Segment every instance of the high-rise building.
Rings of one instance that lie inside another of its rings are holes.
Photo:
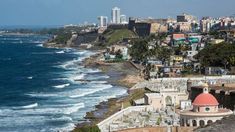
[[[127,19],[126,15],[121,15],[120,18],[120,23],[123,24],[127,24],[128,22],[127,23]]]
[[[99,27],[107,27],[108,23],[108,17],[106,16],[99,16],[98,19],[99,23]]]
[[[200,31],[203,32],[207,33],[210,32],[211,29],[216,28],[216,25],[219,25],[220,21],[221,20],[217,20],[209,17],[203,17],[201,21],[200,19]]]
[[[120,17],[121,13],[120,8],[116,7],[115,6],[112,10],[111,17],[112,15],[112,23],[115,24],[120,24]]]

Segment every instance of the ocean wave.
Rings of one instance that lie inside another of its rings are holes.
[[[105,81],[92,81],[89,83],[94,84],[105,84],[109,82]]]
[[[55,97],[59,95],[57,94],[53,94],[39,93],[31,93],[27,94],[24,94],[31,97],[39,97],[43,98],[50,97]]]
[[[60,105],[56,105],[52,107],[49,105],[43,105],[42,107],[38,107],[38,105],[37,103],[29,105],[20,107],[12,107],[12,109],[2,109],[0,112],[0,116],[5,115],[19,116],[27,114],[28,115],[40,115],[42,116],[46,114],[46,115],[50,114],[54,115],[58,114],[62,114],[69,115],[76,112],[80,109],[85,107],[84,103],[70,104],[66,106]]]
[[[89,95],[95,93],[99,91],[102,91],[106,89],[112,88],[114,86],[110,85],[98,84],[90,87],[93,87],[95,89],[87,89],[82,91],[84,92],[80,91],[82,92],[75,95],[71,95],[68,97],[72,98],[76,98],[83,97],[87,95]]]
[[[83,73],[79,75],[74,75],[68,78],[68,80],[72,81],[73,82],[79,81],[84,79],[86,75],[86,74]]]
[[[84,72],[87,73],[97,73],[102,72],[98,69],[88,69]]]
[[[54,86],[53,87],[58,89],[62,89],[71,85],[68,83],[66,84],[65,84]]]
[[[33,41],[30,43],[39,44],[43,43],[43,41]]]
[[[82,66],[79,66],[79,63],[82,62],[78,59],[74,59],[74,60],[66,62],[58,67],[65,69],[66,70],[75,70],[79,68],[80,67]]]
[[[85,107],[84,103],[78,103],[80,104],[76,104],[71,107],[67,108],[65,108],[64,114],[67,114],[68,115],[76,112],[80,109]]]
[[[31,76],[29,77],[27,77],[27,79],[32,80],[34,78]]]
[[[0,38],[0,40],[15,41],[19,41],[23,39],[18,38],[12,38],[6,37],[8,38]]]
[[[33,103],[35,104],[32,104],[20,107],[21,108],[26,109],[30,109],[38,107],[38,103]]]
[[[54,52],[32,52],[33,55],[50,55],[54,54]]]
[[[66,52],[62,50],[63,51],[58,51],[55,53],[60,54],[64,54]]]
[[[85,50],[83,51],[79,51],[73,52],[73,54],[80,55],[84,55],[90,52],[87,51]]]
[[[102,75],[96,76],[92,75],[91,77],[91,75],[86,78],[89,80],[93,80],[106,79],[110,78],[110,76],[106,75]]]
[[[43,44],[38,44],[35,46],[39,47],[43,47]]]

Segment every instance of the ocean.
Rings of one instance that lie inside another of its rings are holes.
[[[97,69],[90,69],[82,66],[82,61],[95,53],[84,50],[78,50],[67,48],[60,49],[54,48],[43,48],[42,43],[49,38],[47,36],[33,35],[2,35],[0,38],[0,131],[6,132],[10,131],[23,132],[39,132],[68,131],[72,130],[78,122],[84,119],[85,113],[95,109],[95,105],[110,98],[122,96],[126,94],[126,89],[122,87],[109,84],[107,81],[110,77],[106,75]]]

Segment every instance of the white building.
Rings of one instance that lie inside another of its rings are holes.
[[[99,16],[98,19],[99,23],[99,27],[107,27],[108,23],[108,17],[106,16]]]
[[[120,8],[116,7],[115,6],[112,10],[111,17],[112,15],[112,23],[115,24],[120,24],[120,22],[121,18],[120,20],[121,13]]]
[[[128,24],[126,15],[121,15],[120,18],[120,23],[123,24]]]

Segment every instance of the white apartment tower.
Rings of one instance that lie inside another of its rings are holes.
[[[128,22],[127,23],[127,19],[126,15],[121,15],[120,18],[120,23],[123,24],[127,24]]]
[[[99,23],[99,27],[107,27],[108,23],[108,17],[106,16],[99,16],[98,19]]]
[[[120,24],[120,19],[121,21],[120,17],[121,13],[120,8],[116,7],[115,6],[112,10],[111,17],[112,15],[112,23],[115,24]]]

